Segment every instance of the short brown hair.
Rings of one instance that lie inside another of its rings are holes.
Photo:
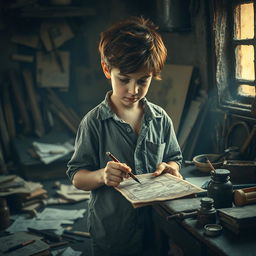
[[[110,27],[105,31],[100,34],[99,52],[102,60],[106,63],[110,70],[113,68],[118,68],[124,74],[134,73],[142,68],[146,68],[150,72],[152,72],[154,79],[161,79],[160,74],[166,60],[167,55],[167,51],[160,35],[157,31],[158,28],[149,20],[142,17],[132,17],[130,18],[115,24]]]

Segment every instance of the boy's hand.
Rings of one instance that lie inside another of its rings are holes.
[[[128,166],[126,164],[112,161],[109,161],[104,169],[103,176],[104,183],[108,186],[111,186],[115,187],[119,185],[123,180],[124,178],[128,178],[129,177],[128,172],[131,172],[131,168]]]
[[[163,173],[169,173],[179,178],[183,179],[183,178],[179,171],[179,165],[175,162],[171,162],[167,163],[163,162],[159,164],[157,168],[153,174],[153,176],[158,176],[162,174]]]

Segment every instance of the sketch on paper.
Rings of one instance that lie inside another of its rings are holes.
[[[137,175],[142,184],[137,184],[134,180],[130,178],[124,181],[116,188],[126,199],[132,203],[135,208],[156,202],[161,201],[169,200],[183,197],[200,192],[203,192],[204,190],[186,181],[176,177],[168,173],[163,174],[157,177],[152,176],[152,172],[147,174]]]

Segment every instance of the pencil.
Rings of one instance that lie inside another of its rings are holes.
[[[18,249],[22,248],[30,244],[35,242],[35,240],[29,240],[27,241],[26,241],[16,245],[9,248],[5,251],[2,253],[6,253],[11,252]]]
[[[215,171],[215,169],[209,159],[206,157],[206,161],[209,165],[212,171]]]
[[[106,152],[106,156],[107,154],[113,161],[117,162],[121,163],[120,162],[114,155],[109,152]],[[140,184],[142,183],[138,180],[138,179],[132,172],[128,172],[128,175],[134,180]]]

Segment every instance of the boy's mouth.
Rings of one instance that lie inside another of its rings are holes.
[[[135,102],[140,98],[136,97],[125,97],[125,101],[126,100],[130,102]]]

